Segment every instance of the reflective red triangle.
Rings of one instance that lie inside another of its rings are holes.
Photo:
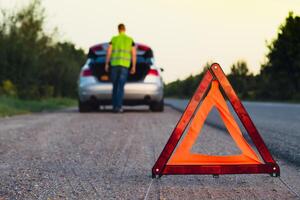
[[[251,147],[244,138],[238,126],[230,112],[226,103],[220,91],[218,82],[214,80],[209,91],[207,95],[204,99],[192,120],[190,125],[185,136],[180,143],[169,160],[167,164],[170,165],[184,165],[195,165],[199,164],[203,165],[220,164],[260,164],[262,163],[259,158]],[[222,156],[215,156],[200,154],[192,154],[191,151],[193,144],[195,143],[201,129],[209,113],[214,106],[216,107],[226,127],[236,144],[242,152],[242,155]]]
[[[229,174],[252,173],[266,173],[279,176],[280,172],[279,166],[275,162],[253,123],[250,117],[237,96],[226,77],[221,68],[218,64],[213,64],[204,76],[196,91],[170,137],[166,145],[161,153],[152,170],[153,177],[171,174]],[[241,155],[225,156],[212,156],[197,154],[191,154],[190,150],[193,145],[204,122],[212,106],[216,106],[221,114],[222,119],[234,140],[243,153]],[[234,119],[230,113],[224,99],[218,89],[218,85],[222,87],[230,102],[245,128],[257,149],[263,160],[261,161],[253,150],[243,137]],[[175,151],[175,149],[194,114],[196,114],[185,137]],[[210,85],[213,85],[207,96],[203,98]],[[198,105],[202,100],[202,103],[197,113],[195,113]]]

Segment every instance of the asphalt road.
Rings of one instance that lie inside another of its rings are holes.
[[[274,103],[245,102],[243,103],[250,116],[271,152],[278,157],[299,167],[300,165],[300,104]],[[216,109],[213,109],[206,121],[208,125],[224,130],[226,129]],[[170,99],[166,99],[166,103],[171,106],[182,111],[184,110],[189,100]],[[237,116],[232,109],[231,105],[228,104],[236,120],[238,121],[241,128],[244,133],[246,132],[239,120]]]
[[[268,175],[224,175],[216,179],[211,176],[196,175],[190,176],[164,176],[159,179],[151,179],[151,168],[165,144],[181,114],[173,109],[167,107],[164,113],[153,113],[142,107],[131,109],[126,109],[124,114],[115,114],[105,111],[86,114],[80,114],[75,109],[57,112],[26,115],[0,119],[0,199],[117,199],[253,199],[297,199],[297,193],[300,194],[300,178],[299,167],[275,156],[281,168],[281,178],[275,178]],[[192,151],[220,155],[237,153],[239,150],[235,148],[232,140],[224,130],[209,125],[205,125],[199,138]]]

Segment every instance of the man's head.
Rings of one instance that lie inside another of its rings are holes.
[[[126,30],[126,28],[124,24],[122,23],[118,25],[118,31],[121,32],[125,32]]]

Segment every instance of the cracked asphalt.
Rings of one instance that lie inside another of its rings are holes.
[[[0,199],[100,199],[152,199],[296,199],[300,191],[300,167],[275,156],[281,168],[281,179],[272,177],[268,175],[225,175],[215,179],[211,176],[196,175],[188,176],[164,176],[159,179],[151,179],[151,169],[182,113],[167,107],[164,113],[153,113],[148,111],[146,107],[128,107],[123,114],[115,114],[105,111],[83,114],[78,113],[76,109],[72,109],[48,113],[32,114],[0,119]],[[209,125],[205,125],[193,149],[196,152],[220,155],[238,153],[239,151],[227,132]]]

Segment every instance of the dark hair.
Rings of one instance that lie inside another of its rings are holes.
[[[118,25],[118,30],[120,31],[124,31],[126,29],[124,24],[122,23]]]

